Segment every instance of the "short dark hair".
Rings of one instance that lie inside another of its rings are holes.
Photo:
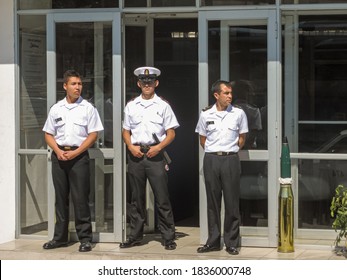
[[[73,70],[68,70],[64,73],[63,78],[63,82],[66,84],[71,77],[81,78],[80,74],[77,71]]]
[[[230,82],[223,80],[218,80],[214,82],[211,87],[211,91],[212,95],[216,92],[219,93],[221,90],[221,85],[224,84],[229,87],[231,87],[231,86]]]

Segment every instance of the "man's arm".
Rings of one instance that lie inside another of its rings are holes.
[[[87,137],[82,143],[79,147],[78,149],[71,151],[65,151],[64,154],[67,159],[70,160],[76,157],[84,152],[94,144],[97,139],[98,133],[99,132],[91,132]]]
[[[240,134],[239,137],[238,145],[240,150],[243,148],[246,140],[246,135],[248,134],[244,133],[242,134]]]
[[[55,153],[56,153],[58,160],[67,160],[67,159],[64,154],[64,151],[60,150],[57,144],[53,135],[46,132],[45,133],[45,140],[48,146],[52,148]]]
[[[200,135],[199,134],[200,144],[203,149],[205,149],[205,145],[206,139],[208,137]]]
[[[129,130],[123,129],[122,131],[122,135],[124,143],[125,143],[128,148],[128,149],[132,154],[135,157],[141,158],[144,154],[140,151],[140,146],[136,146],[131,143],[131,132]]]
[[[147,157],[151,158],[152,157],[156,156],[159,153],[172,142],[175,138],[175,131],[172,127],[171,129],[166,130],[166,136],[164,140],[158,144],[154,146],[151,147],[147,153]]]

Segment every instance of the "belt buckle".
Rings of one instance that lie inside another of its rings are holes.
[[[145,154],[147,153],[150,148],[150,146],[145,144],[140,144],[140,151]]]
[[[64,150],[69,151],[67,150],[71,150],[71,147],[67,146],[64,146]]]
[[[223,154],[223,152],[217,152],[218,157],[219,156],[222,156]]]

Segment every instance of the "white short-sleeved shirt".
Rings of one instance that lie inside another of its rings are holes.
[[[218,111],[215,104],[210,108],[201,112],[200,117],[195,132],[202,136],[206,136],[205,148],[205,152],[238,152],[239,148],[238,144],[239,138],[239,134],[247,133],[248,131],[247,117],[243,110],[230,105],[228,107],[225,111]]]
[[[68,103],[66,98],[58,102],[51,107],[48,117],[42,130],[53,135],[58,145],[65,146],[80,146],[82,143],[88,136],[92,132],[101,131],[104,129],[97,110],[92,104],[80,97],[75,103]]]
[[[166,136],[166,130],[171,129],[175,129],[180,126],[170,105],[155,94],[152,99],[147,100],[143,99],[141,95],[128,102],[124,109],[124,116],[123,129],[131,131],[131,143],[155,144],[152,133],[156,134],[160,141],[164,140]]]

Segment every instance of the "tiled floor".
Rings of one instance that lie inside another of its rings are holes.
[[[345,260],[345,256],[339,256],[333,251],[332,244],[332,240],[325,241],[323,240],[318,240],[310,244],[301,241],[295,243],[295,253],[279,253],[276,248],[242,247],[238,256],[231,256],[224,250],[202,254],[195,253],[199,243],[199,228],[180,227],[176,230],[185,234],[180,236],[177,240],[177,249],[172,251],[166,251],[160,242],[160,236],[155,234],[146,236],[142,245],[127,249],[120,249],[118,243],[95,243],[92,252],[82,253],[78,252],[79,243],[70,244],[69,246],[52,250],[46,250],[42,249],[42,245],[46,240],[36,240],[20,239],[5,243],[0,245],[0,260],[82,260],[86,259],[93,260],[112,260],[116,259],[129,260],[175,260],[180,259],[193,260],[216,259],[261,260],[274,260],[278,259],[291,260]]]

